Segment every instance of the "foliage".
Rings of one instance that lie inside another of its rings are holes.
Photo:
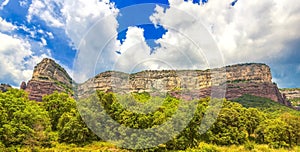
[[[12,89],[4,93],[0,93],[0,142],[6,146],[19,145],[28,145],[33,147],[47,144],[48,140],[47,134],[51,131],[50,124],[50,120],[46,111],[39,106],[36,102],[29,101],[27,95],[23,90]]]
[[[71,110],[76,108],[76,103],[74,99],[70,98],[68,94],[55,92],[56,93],[54,93],[50,95],[44,96],[42,101],[43,103],[44,108],[48,111],[49,116],[50,116],[52,128],[53,130],[57,130],[57,126],[59,118],[66,112],[70,112]]]
[[[83,144],[83,145],[90,142],[94,140],[97,140],[97,136],[88,128],[81,118],[81,117],[77,110],[73,109],[69,112],[66,112],[60,117],[57,128],[58,129],[59,141],[61,142],[70,143]]]
[[[300,116],[300,111],[295,110],[289,107],[283,105],[279,103],[273,101],[267,98],[260,97],[249,95],[244,95],[241,97],[233,100],[233,101],[241,104],[245,107],[248,108],[252,107],[253,108],[257,108],[257,109],[266,113],[272,113],[273,116],[276,117],[284,113],[290,113],[294,115]]]
[[[163,138],[170,132],[174,132],[183,122],[174,120],[183,120],[186,118],[190,118],[181,131],[174,135],[172,139],[166,143],[149,149],[139,150],[142,151],[156,151],[173,150],[196,151],[261,151],[272,151],[299,150],[300,140],[300,118],[298,112],[267,99],[263,98],[246,95],[232,102],[221,99],[216,99],[206,98],[190,101],[180,100],[168,95],[165,98],[161,97],[154,97],[147,93],[135,93],[124,95],[109,93],[98,92],[89,98],[83,99],[77,102],[80,108],[77,110],[76,101],[64,93],[55,93],[44,97],[42,103],[29,101],[26,93],[20,90],[12,89],[7,92],[0,94],[0,151],[97,151],[97,147],[101,151],[127,151],[102,142],[94,142],[100,140],[87,126],[83,120],[89,120],[97,129],[98,122],[105,118],[97,116],[97,114],[107,114],[116,122],[128,128],[138,129],[159,128],[162,124],[166,124],[157,132],[148,132],[156,136],[156,138],[138,134],[132,134],[128,136],[127,131],[115,126],[105,128],[101,128],[92,131],[104,131],[118,130],[120,139],[117,141],[121,146],[133,145],[139,148],[143,145],[153,142],[158,138]],[[202,124],[209,125],[213,118],[213,114],[218,112],[217,105],[222,107],[217,118],[215,123],[204,133],[200,132]],[[208,112],[212,112],[208,115],[209,119],[203,122],[203,118]],[[107,139],[114,134],[107,134]],[[91,115],[96,115],[97,117],[88,117]]]

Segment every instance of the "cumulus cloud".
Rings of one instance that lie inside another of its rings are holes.
[[[132,73],[133,72],[137,72],[143,70],[151,70],[174,69],[197,69],[204,65],[205,62],[202,57],[199,48],[191,43],[185,36],[181,34],[177,31],[169,32],[169,34],[164,36],[165,39],[168,39],[168,43],[162,39],[157,41],[163,46],[152,50],[147,44],[147,41],[144,36],[144,29],[137,27],[129,27],[126,35],[126,39],[120,47],[120,55],[117,59],[116,63],[114,67],[113,66],[114,70]],[[183,44],[178,47],[178,43]]]
[[[8,22],[2,18],[0,16],[0,32],[10,32],[16,29],[17,27],[11,23],[9,22]]]
[[[27,19],[30,23],[34,15],[37,15],[48,24],[53,27],[59,28],[57,27],[63,27],[64,25],[62,22],[62,18],[55,12],[53,11],[59,7],[55,5],[52,0],[47,0],[43,1],[37,0],[32,0],[32,4],[31,2],[28,12]]]
[[[115,52],[120,43],[116,40],[118,23],[116,19],[118,12],[113,3],[111,3],[107,0],[100,1],[96,0],[88,0],[90,1],[82,0],[33,0],[30,6],[28,16],[29,22],[34,16],[46,22],[50,27],[62,28],[70,39],[73,45],[78,51],[77,60],[75,61],[74,68],[77,74],[73,77],[79,81],[83,81],[95,74],[95,69],[97,62],[99,62],[97,69],[109,69],[112,61],[116,59]],[[99,61],[98,60],[98,56],[104,57]]]
[[[9,0],[4,0],[2,4],[0,6],[0,10],[2,10],[9,2]]]
[[[156,42],[173,42],[177,39],[178,48],[182,46],[184,42],[170,29],[176,29],[190,37],[198,43],[199,37],[203,36],[203,31],[198,29],[198,27],[204,26],[212,35],[221,52],[225,58],[225,63],[229,64],[241,62],[264,62],[276,59],[282,55],[286,45],[289,42],[300,37],[298,30],[300,23],[300,4],[295,0],[289,0],[283,1],[271,0],[259,1],[261,0],[243,1],[238,1],[235,6],[231,6],[231,0],[217,1],[219,0],[211,0],[207,3],[202,5],[192,3],[192,1],[185,2],[180,0],[169,0],[170,8],[164,9],[158,5],[156,8],[156,12],[150,18],[154,24],[159,24],[168,30],[164,37]],[[205,48],[202,44],[200,46],[203,50],[205,56],[210,52],[209,47]],[[190,49],[186,49],[186,53],[192,50]],[[208,60],[210,60],[210,56],[208,55]],[[188,13],[192,18],[187,16]],[[172,39],[169,35],[172,35]]]
[[[45,57],[50,57],[50,52],[38,55],[33,52],[29,41],[23,39],[16,36],[12,36],[2,33],[0,33],[0,42],[1,40],[0,47],[0,81],[5,81],[5,83],[9,83],[15,86],[18,86],[22,81],[26,81],[30,79],[31,78],[33,69],[35,65],[39,62]]]
[[[129,72],[137,70],[136,68],[141,68],[145,66],[142,62],[143,61],[150,57],[151,48],[148,46],[145,40],[144,35],[144,29],[137,27],[128,27],[128,30],[126,34],[126,38],[122,45],[120,47],[120,51],[121,55],[119,55],[113,67],[114,70]],[[139,66],[139,64],[143,64]]]
[[[162,25],[167,31],[163,37],[155,41],[159,47],[151,48],[147,45],[143,29],[136,27],[129,27],[124,43],[122,45],[116,38],[118,25],[117,16],[120,12],[114,5],[107,0],[102,1],[94,0],[33,0],[28,13],[28,20],[31,21],[33,17],[37,17],[47,23],[50,27],[61,28],[71,40],[72,44],[79,52],[74,63],[74,70],[77,75],[72,76],[78,81],[81,82],[95,75],[100,71],[115,69],[127,72],[131,72],[141,69],[202,69],[221,66],[225,64],[230,64],[242,62],[266,62],[278,58],[284,54],[286,44],[300,37],[300,33],[297,30],[300,23],[300,4],[295,0],[288,0],[284,1],[270,0],[261,1],[257,0],[247,1],[239,1],[232,6],[232,0],[222,0],[224,1],[211,0],[206,3],[195,4],[191,1],[175,0],[169,0],[170,7],[166,8],[158,6],[155,8],[155,12],[150,18],[151,22],[156,25]],[[120,50],[120,55],[114,52]]]

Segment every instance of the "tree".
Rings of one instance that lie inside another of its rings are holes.
[[[261,143],[268,144],[271,146],[269,147],[275,148],[288,147],[289,139],[289,135],[291,134],[288,124],[283,121],[279,118],[275,118],[277,119],[267,119],[260,124],[255,131],[255,133],[257,136],[257,142]]]
[[[288,129],[289,129],[287,136],[288,134],[288,139],[289,139],[288,143],[291,148],[294,145],[300,145],[300,117],[298,116],[291,115],[290,113],[284,113],[286,114],[282,114],[280,118],[288,125]]]
[[[206,141],[221,145],[223,145],[242,144],[246,142],[248,138],[247,129],[245,121],[245,114],[246,108],[244,108],[239,104],[231,102],[225,101],[222,109],[215,124],[208,130],[205,136],[206,136]]]
[[[76,108],[76,103],[74,99],[70,97],[69,96],[69,95],[65,93],[61,93],[55,92],[55,93],[43,97],[43,105],[46,110],[46,112],[47,110],[50,118],[51,118],[51,122],[52,128],[55,132],[57,129],[57,127],[58,121],[62,115],[66,112],[70,112],[71,110]]]
[[[0,93],[0,110],[1,114],[0,119],[0,141],[6,146],[16,145],[21,144],[35,146],[41,145],[48,140],[47,135],[51,130],[50,124],[50,120],[46,111],[42,108],[37,103],[33,101],[29,101],[27,94],[23,90],[12,89],[4,93]],[[39,133],[42,136],[34,136]]]
[[[67,143],[84,144],[98,139],[96,135],[89,129],[83,121],[80,115],[76,109],[73,109],[69,112],[65,112],[60,118],[58,122],[57,129],[58,129],[59,141]]]

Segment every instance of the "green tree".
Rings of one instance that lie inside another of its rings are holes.
[[[298,116],[293,115],[289,113],[286,113],[280,116],[281,120],[282,120],[286,123],[287,123],[289,131],[287,133],[288,139],[288,143],[290,147],[294,146],[295,145],[300,145],[300,117]]]
[[[27,95],[23,90],[12,89],[4,93],[0,93],[0,110],[1,114],[0,119],[0,140],[5,146],[18,145],[20,144],[34,146],[42,145],[48,141],[47,135],[51,130],[50,124],[50,120],[46,111],[38,105],[38,103],[34,101],[29,101]]]
[[[55,92],[55,93],[43,97],[43,105],[46,110],[46,112],[47,110],[50,118],[51,118],[51,122],[52,128],[55,132],[57,129],[57,127],[58,121],[62,115],[66,112],[70,112],[71,110],[76,108],[76,103],[74,99],[70,97],[69,96],[69,95],[65,93],[61,93]]]
[[[260,124],[255,131],[257,138],[256,138],[258,143],[261,143],[268,144],[273,148],[277,148],[288,147],[289,139],[289,135],[291,134],[288,124],[280,119],[281,118],[278,118],[274,119],[267,119]]]
[[[61,142],[70,143],[81,144],[85,144],[94,140],[96,140],[98,139],[96,135],[89,129],[83,121],[80,115],[76,109],[73,109],[69,112],[65,112],[60,118],[57,126],[59,138],[60,143]]]
[[[246,108],[244,108],[239,104],[227,101],[225,101],[222,109],[219,115],[217,120],[207,132],[205,136],[206,136],[206,141],[221,145],[223,145],[242,144],[246,142],[248,138],[246,122],[245,121],[245,116]]]

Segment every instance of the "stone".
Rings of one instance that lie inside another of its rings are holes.
[[[247,64],[240,64],[228,66],[221,68],[202,70],[148,70],[136,73],[130,74],[114,71],[109,71],[101,73],[81,84],[76,85],[76,97],[82,98],[89,95],[96,90],[107,92],[113,92],[122,94],[134,92],[148,92],[152,95],[162,95],[168,93],[178,98],[189,100],[211,96],[212,94],[216,97],[224,97],[230,100],[237,98],[245,94],[268,98],[276,102],[283,104],[287,106],[291,106],[291,104],[280,92],[276,84],[272,82],[272,77],[269,66],[265,64],[253,63],[249,63]],[[22,83],[21,86],[25,91],[29,92],[29,97],[31,100],[42,101],[43,96],[53,93],[54,91],[63,92],[67,92],[71,96],[73,95],[72,84],[75,84],[71,78],[65,70],[51,59],[46,58],[35,67],[32,78],[28,83]],[[287,98],[290,96],[287,93]]]
[[[222,68],[203,70],[169,70],[155,71],[151,70],[130,74],[121,72],[111,71],[101,73],[84,83],[78,85],[78,97],[81,98],[96,90],[100,90],[106,92],[114,92],[123,94],[133,92],[149,92],[152,94],[162,94],[168,92],[174,96],[190,100],[192,99],[210,96],[213,93],[220,97],[225,97],[230,100],[237,98],[245,94],[268,98],[285,105],[290,106],[291,104],[283,98],[276,84],[272,82],[272,77],[270,69],[266,64],[251,63],[249,64],[241,64],[229,66]],[[211,91],[213,87],[214,92]]]
[[[51,94],[56,91],[61,92],[65,92],[69,94],[70,96],[73,95],[72,84],[73,81],[64,68],[63,68],[53,60],[52,59],[44,58],[34,69],[32,79],[28,81],[27,85],[25,89],[29,94],[29,98],[30,100],[41,101],[43,96]],[[23,82],[21,86],[25,86],[23,84]]]
[[[23,81],[20,86],[21,91],[22,90],[26,90],[27,85],[25,84],[27,83]]]

